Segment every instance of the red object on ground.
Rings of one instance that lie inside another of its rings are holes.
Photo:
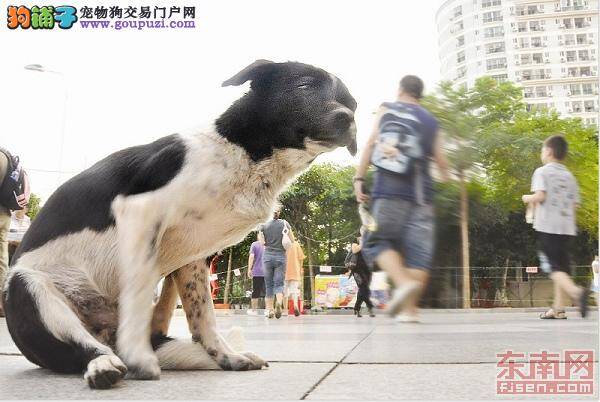
[[[215,255],[212,259],[210,265],[210,271],[211,275],[216,273],[217,264],[221,256],[219,255]],[[217,295],[219,287],[217,279],[212,281],[210,281],[211,289],[212,289],[211,294],[213,301]]]
[[[293,302],[292,298],[288,299],[288,314],[293,315],[294,313]],[[304,314],[303,303],[303,301],[299,298],[298,300],[298,304],[299,310],[301,314]]]

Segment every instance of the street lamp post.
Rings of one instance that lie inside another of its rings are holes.
[[[57,188],[61,183],[61,176],[63,171],[63,167],[64,145],[65,141],[66,121],[67,111],[68,93],[65,76],[62,72],[50,70],[39,64],[30,64],[25,66],[24,65],[24,69],[37,72],[55,74],[61,77],[64,83],[64,97],[62,118],[61,123],[60,136],[59,163],[57,183]]]

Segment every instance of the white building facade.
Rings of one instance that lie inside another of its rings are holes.
[[[586,124],[598,125],[599,98],[598,93],[598,0],[448,0],[439,8],[436,18],[439,36],[439,50],[442,78],[470,88],[476,79],[488,75],[500,81],[509,80],[521,85],[528,108],[551,108],[566,116],[582,118]]]

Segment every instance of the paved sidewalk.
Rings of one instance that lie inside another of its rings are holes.
[[[466,313],[458,311],[424,311],[422,324],[397,324],[383,316],[357,318],[346,315],[327,315],[290,317],[274,320],[237,314],[218,317],[219,329],[225,332],[234,325],[244,329],[247,349],[255,352],[272,362],[268,369],[250,372],[191,371],[183,372],[163,371],[160,381],[126,381],[114,389],[102,391],[88,389],[81,376],[56,374],[36,367],[21,356],[9,337],[4,320],[0,318],[0,399],[198,399],[221,400],[379,400],[402,399],[441,400],[472,400],[495,399],[496,354],[509,350],[517,352],[561,351],[565,349],[594,349],[596,358],[595,369],[598,374],[598,315],[595,311],[588,320],[582,320],[572,311],[568,320],[538,320],[536,312],[520,311],[491,314],[487,311]],[[170,335],[187,338],[187,329],[184,317],[175,316]],[[598,400],[597,382],[594,394],[587,399]],[[586,399],[581,397],[560,399]]]

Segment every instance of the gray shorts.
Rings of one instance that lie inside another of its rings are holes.
[[[395,250],[402,255],[405,265],[410,268],[431,269],[434,246],[435,227],[434,222],[434,213],[432,205],[419,205],[408,200],[378,198],[373,202],[372,213],[376,226],[374,231],[367,234],[362,250],[367,263],[372,266],[380,253],[390,249]]]

